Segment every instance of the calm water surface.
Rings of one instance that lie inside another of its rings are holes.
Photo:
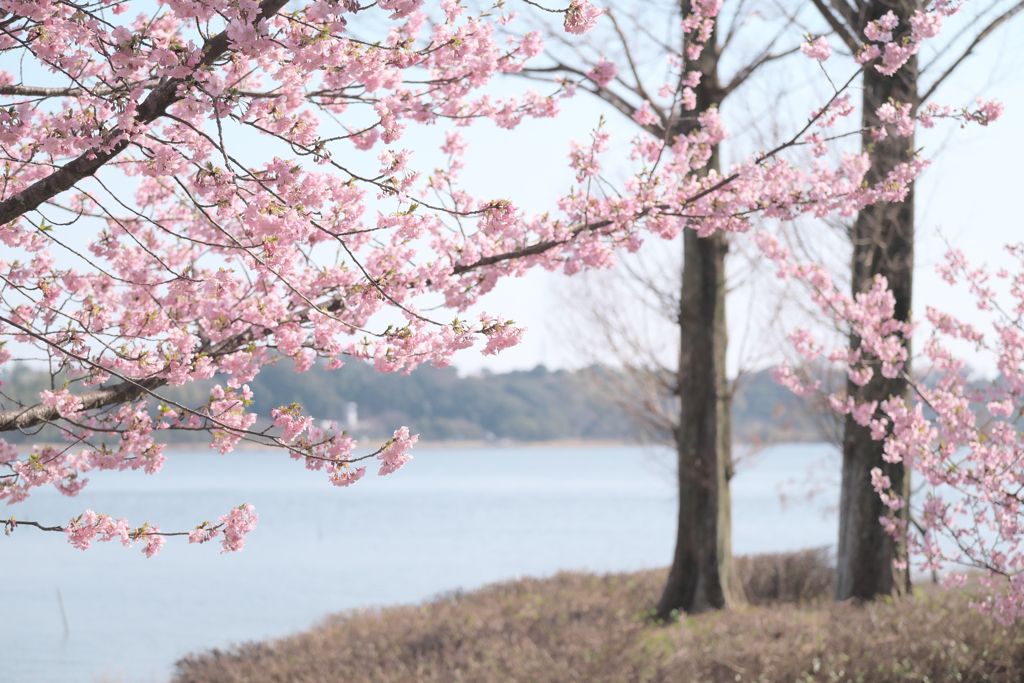
[[[88,507],[137,524],[148,519],[166,530],[186,530],[202,519],[214,519],[238,503],[252,502],[261,518],[242,553],[219,555],[219,545],[190,546],[181,539],[170,539],[155,559],[113,543],[100,543],[84,553],[69,546],[60,535],[22,527],[0,542],[0,608],[6,628],[0,639],[0,681],[7,683],[91,683],[95,681],[166,681],[177,659],[194,650],[283,635],[310,627],[329,612],[360,607],[422,601],[438,593],[526,575],[549,575],[561,569],[620,571],[667,565],[673,549],[676,502],[668,452],[635,447],[509,448],[416,451],[413,462],[389,477],[368,476],[350,489],[337,489],[278,452],[242,452],[224,456],[203,452],[173,452],[159,475],[102,473],[74,500],[45,491],[1,512],[50,524],[62,524]],[[838,490],[828,476],[814,478],[820,493],[812,500],[790,495],[782,505],[780,490],[806,492],[806,473],[836,471],[836,455],[825,445],[787,445],[763,451],[740,470],[733,482],[734,551],[741,554],[834,544]]]

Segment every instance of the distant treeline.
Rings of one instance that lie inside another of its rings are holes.
[[[265,418],[273,408],[298,403],[314,418],[337,420],[342,427],[346,427],[346,403],[356,403],[358,420],[354,436],[384,437],[402,424],[429,440],[494,439],[533,441],[565,439],[608,440],[635,440],[637,431],[607,392],[608,383],[595,381],[595,376],[609,370],[594,368],[575,371],[548,371],[543,365],[527,371],[459,377],[454,368],[421,367],[409,375],[381,374],[363,362],[351,361],[336,371],[316,366],[303,374],[295,373],[289,360],[263,369],[250,384],[256,402],[249,408]],[[824,438],[823,430],[798,397],[773,382],[768,370],[744,376],[738,386],[733,405],[733,434],[738,441],[815,441]],[[33,403],[41,390],[49,387],[49,374],[15,364],[0,375],[5,385],[0,389],[6,396]],[[160,394],[185,405],[199,405],[206,401],[213,380],[160,390]],[[11,442],[59,440],[47,430],[36,435],[2,434]],[[169,441],[197,441],[208,437],[201,434],[164,432]],[[16,406],[6,397],[2,402],[5,409]]]

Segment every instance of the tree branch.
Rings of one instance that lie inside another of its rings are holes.
[[[550,240],[538,243],[521,249],[494,255],[482,258],[471,264],[458,265],[453,268],[453,274],[460,275],[484,266],[493,265],[507,260],[540,254],[556,246],[570,242],[583,228],[574,229],[571,237],[565,240]]]
[[[762,54],[758,59],[744,67],[733,77],[727,85],[722,88],[723,98],[741,86],[757,69],[766,64],[793,54],[799,50],[798,46],[790,49],[791,50],[776,54],[769,54],[770,45]]]
[[[643,85],[643,81],[640,76],[632,55],[628,41],[615,18],[614,14],[609,10],[607,14],[612,23],[613,28],[618,36],[629,65],[636,84],[635,87],[630,88],[636,94],[646,100],[650,101],[653,108],[655,105],[654,98],[650,97]]]
[[[158,79],[147,79],[147,80],[115,87],[109,86],[99,86],[95,88],[74,87],[64,88],[41,87],[20,85],[0,85],[0,95],[34,97],[77,97],[85,95],[99,96],[108,95],[118,92],[127,92],[141,85],[158,83]]]
[[[93,174],[128,147],[130,140],[126,132],[120,129],[116,129],[106,136],[102,144],[84,153],[52,174],[40,180],[0,203],[0,227],[35,209],[43,203],[68,190],[81,180]],[[186,79],[177,78],[166,80],[151,92],[139,106],[134,120],[140,124],[148,124],[162,116],[170,106],[182,98],[178,91],[187,84]],[[229,39],[226,30],[208,40],[203,49],[203,56],[195,70],[211,65],[226,54],[229,48]],[[286,4],[287,0],[262,0],[257,21],[275,16]]]
[[[82,403],[82,411],[93,410],[134,400],[144,394],[149,394],[167,384],[167,380],[159,376],[136,380],[125,378],[119,384],[73,395]],[[0,411],[0,432],[28,429],[57,420],[60,416],[55,406],[35,405]],[[240,333],[216,343],[205,341],[197,352],[215,356],[224,355],[252,342],[262,336],[266,336],[266,332],[261,333],[262,326],[254,325]],[[337,295],[329,302],[319,306],[319,310],[333,312],[343,307],[343,301]],[[299,322],[307,322],[311,307],[298,312],[294,319]],[[90,361],[77,356],[78,360]],[[190,410],[184,406],[178,406],[185,410]],[[47,340],[40,335],[41,340]]]
[[[860,50],[861,44],[850,31],[855,30],[853,23],[853,18],[847,13],[843,13],[841,9],[837,8],[843,19],[849,24],[849,28],[840,21],[824,3],[823,0],[811,0],[825,20],[852,52],[855,54]],[[832,2],[834,6],[838,3]]]
[[[980,32],[961,55],[928,89],[925,93],[918,98],[916,105],[927,100],[964,60],[972,54],[973,50],[1002,24],[1024,9],[1024,1],[1022,1],[994,20]]]
[[[91,410],[131,401],[145,393],[156,389],[165,384],[167,380],[160,378],[150,378],[136,381],[123,382],[113,386],[76,394],[82,405],[82,410]],[[0,432],[26,429],[54,421],[60,417],[57,407],[43,404],[37,404],[29,407],[0,411]]]

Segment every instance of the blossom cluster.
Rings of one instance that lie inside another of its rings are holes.
[[[597,20],[605,11],[593,5],[586,0],[572,0],[570,6],[564,16],[564,25],[566,32],[573,34],[583,34],[593,29],[596,24]]]
[[[126,548],[141,542],[143,552],[148,558],[157,555],[169,536],[187,535],[190,543],[204,543],[222,535],[222,553],[242,550],[246,534],[254,529],[258,518],[252,505],[245,504],[232,509],[228,514],[219,517],[220,523],[216,525],[206,522],[196,526],[192,532],[166,534],[161,532],[160,526],[152,526],[147,522],[139,527],[131,528],[126,519],[115,520],[111,516],[88,510],[70,521],[64,530],[67,539],[76,549],[87,550],[93,541],[107,542],[118,539]],[[17,522],[12,519],[5,524],[8,528],[17,526]]]
[[[910,26],[900,26],[900,22],[895,13],[891,10],[877,20],[868,23],[864,31],[865,36],[869,41],[856,56],[856,60],[861,63],[871,62],[881,57],[881,63],[873,65],[880,74],[891,76],[919,51],[921,43],[926,39],[934,37],[940,32],[944,19],[960,10],[960,4],[946,0],[940,0],[930,5],[927,10],[916,10],[908,22]]]

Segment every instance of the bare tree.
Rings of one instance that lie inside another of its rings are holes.
[[[667,619],[678,613],[730,608],[744,598],[732,561],[729,482],[733,474],[731,423],[731,388],[726,372],[727,329],[725,312],[726,292],[725,263],[730,247],[727,233],[720,230],[705,239],[686,229],[682,238],[683,268],[676,282],[678,296],[657,295],[674,306],[673,323],[679,327],[678,359],[674,368],[640,364],[627,371],[626,381],[641,400],[635,409],[653,430],[670,433],[677,450],[679,503],[676,547],[669,577],[656,611],[658,618]],[[526,74],[537,79],[553,75],[584,78],[580,87],[632,119],[646,100],[658,120],[640,128],[669,144],[697,127],[698,120],[677,102],[667,105],[657,97],[659,68],[670,55],[682,55],[686,48],[679,25],[691,12],[689,0],[675,4],[642,3],[609,9],[612,31],[590,50],[565,50],[549,67],[529,70]],[[700,72],[700,82],[692,88],[696,100],[695,113],[720,105],[762,67],[797,50],[795,45],[780,45],[785,28],[763,39],[750,58],[723,79],[722,58],[729,49],[736,51],[737,40],[754,13],[745,0],[736,1],[728,18],[716,21],[714,35],[698,58],[686,64],[687,70]],[[586,76],[603,55],[614,55],[623,69],[605,86]],[[720,153],[717,146],[703,172],[720,171]],[[666,27],[668,38],[657,35],[650,27]],[[665,402],[659,386],[679,401]]]

